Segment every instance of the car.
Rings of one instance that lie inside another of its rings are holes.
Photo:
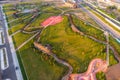
[[[20,67],[15,67],[16,70],[20,69],[18,68]]]

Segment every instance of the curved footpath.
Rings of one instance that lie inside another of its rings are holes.
[[[70,80],[97,80],[96,77],[96,73],[101,71],[105,72],[107,68],[107,64],[105,60],[104,62],[102,59],[94,59],[94,61],[93,59],[89,65],[87,72],[80,74],[71,74],[70,76]]]

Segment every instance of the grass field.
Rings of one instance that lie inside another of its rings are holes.
[[[51,60],[46,61],[46,59],[43,59],[47,56],[41,53],[42,52],[35,52],[33,46],[31,48],[31,46],[33,43],[33,41],[32,41],[30,42],[18,51],[17,52],[18,57],[20,64],[24,79],[27,80],[27,77],[30,80],[60,80],[61,76],[63,76],[65,73],[67,69],[63,66],[59,64],[58,64],[54,61],[55,60],[51,58]],[[34,23],[31,24],[30,27],[40,27],[40,23],[46,19],[47,18],[53,15],[57,15],[61,12],[59,10],[55,10],[57,12],[53,13],[51,12],[55,9],[51,7],[47,8],[48,7],[44,8],[42,10],[50,12],[49,14],[45,13],[41,14],[38,18],[38,19],[35,20]],[[19,46],[33,35],[25,34],[20,32],[18,33],[13,36],[13,40],[16,48]],[[23,27],[24,27],[25,24],[23,23],[18,24],[20,20],[19,18],[18,20],[14,21],[9,24],[11,28],[9,29],[9,33],[11,34],[18,30],[19,30]],[[8,17],[7,19],[8,21],[9,22],[13,20],[16,20],[11,16],[9,15],[11,15],[15,12],[14,11],[10,11],[8,8],[5,12]],[[25,17],[26,17],[30,15],[26,15]],[[14,25],[15,24],[14,28],[12,25]],[[42,54],[40,55],[39,55],[40,53]],[[43,68],[44,67],[46,68]]]
[[[73,20],[79,30],[87,34],[88,35],[94,36],[96,38],[100,40],[105,41],[105,37],[104,32],[97,29],[91,25],[87,23],[86,23],[83,21],[74,16],[73,15]]]
[[[85,72],[91,60],[95,58],[101,58],[105,60],[106,56],[106,46],[90,39],[88,37],[82,36],[78,34],[73,32],[70,26],[70,24],[67,17],[65,16],[63,16],[64,18],[62,22],[53,26],[50,26],[45,29],[44,30],[40,36],[41,36],[41,40],[40,41],[43,45],[48,44],[52,47],[52,51],[60,58],[66,61],[72,65],[74,70],[73,69],[73,73],[78,73]],[[53,58],[47,55],[42,53],[42,52],[35,49],[33,45],[34,39],[32,40],[19,50],[17,52],[18,57],[19,61],[22,71],[23,75],[25,80],[27,80],[27,76],[29,80],[60,80],[63,75],[67,72],[67,68],[66,67],[62,65],[57,63]],[[99,39],[100,40],[105,41],[105,37],[103,34],[103,32],[87,24],[73,16],[73,20],[79,30],[87,34],[95,37]],[[32,23],[31,24],[29,28],[33,27],[40,27],[40,23],[46,19],[47,18],[53,15],[57,15],[61,12],[52,7],[43,7],[42,5],[41,10],[41,11],[46,12],[46,11],[49,13],[41,13],[36,20]],[[16,48],[22,44],[24,42],[29,39],[32,35],[30,34],[25,34],[21,32],[19,32],[13,36],[13,40]],[[11,29],[9,29],[9,33],[11,34],[20,29],[26,24],[24,23],[22,23],[15,26],[16,27],[11,27]],[[115,59],[114,58],[112,51],[110,51],[110,65],[116,64],[117,63]],[[14,12],[6,8],[10,7],[12,7],[11,5],[7,5],[7,6],[3,7],[7,10],[3,10],[5,11],[7,16],[12,14]],[[120,48],[119,46],[113,38],[110,39],[110,40],[113,45],[119,50]],[[103,73],[98,73],[97,76],[98,80],[106,79]],[[8,21],[14,20],[14,18],[12,17],[8,17]],[[19,23],[19,19],[18,22],[15,23]],[[14,22],[10,24],[10,25],[14,23]]]
[[[25,34],[20,32],[18,33],[13,36],[14,42],[16,49],[18,47],[27,40],[33,35],[31,34]]]
[[[33,46],[33,41],[32,41],[26,45],[24,46],[26,47],[24,47],[19,50],[19,54],[20,54],[23,61],[24,67],[27,72],[27,73],[29,80],[60,80],[61,76],[63,76],[65,72],[67,69],[63,66],[59,64],[58,64],[52,59],[51,59],[45,55],[43,53],[36,50],[35,52]]]
[[[115,48],[119,54],[120,56],[120,43],[115,40],[114,38],[110,37],[110,44],[115,47]]]
[[[51,26],[45,29],[46,30],[42,32],[44,33],[42,33],[40,42],[44,44],[44,45],[46,44],[50,44],[52,47],[53,51],[56,55],[70,63],[73,66],[74,72],[78,72],[78,73],[86,71],[87,68],[90,61],[95,58],[100,58],[105,59],[106,55],[104,51],[105,47],[105,45],[101,44],[98,43],[88,38],[75,33],[70,30],[72,29],[70,29],[68,20],[65,16],[64,19],[65,20],[61,23],[57,25],[53,26]],[[114,60],[114,57],[110,58],[113,60]],[[117,62],[115,61],[114,61],[115,63]],[[112,62],[111,64],[113,64]]]

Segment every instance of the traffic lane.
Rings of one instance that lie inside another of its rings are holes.
[[[4,36],[5,41],[5,45],[4,45],[7,51],[8,58],[9,66],[7,69],[2,71],[4,73],[2,75],[3,79],[10,78],[12,80],[17,80],[16,74],[15,71],[15,67],[13,63],[12,54],[10,48],[10,46],[7,34],[6,29],[5,22],[4,24],[4,19],[2,14],[1,7],[0,8],[0,12],[1,18],[0,19],[2,20],[2,24],[1,24],[3,28]]]

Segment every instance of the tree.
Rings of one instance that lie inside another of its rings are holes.
[[[111,11],[114,10],[118,9],[117,8],[114,4],[113,6],[108,6],[107,9]]]

